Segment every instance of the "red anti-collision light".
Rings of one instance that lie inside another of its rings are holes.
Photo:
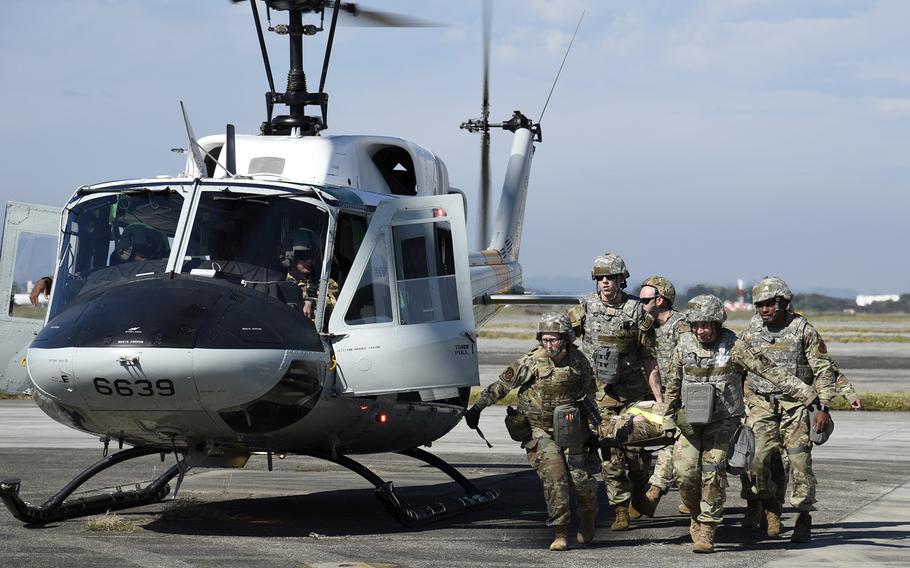
[[[376,422],[380,424],[384,424],[388,422],[388,416],[385,412],[381,412],[377,414],[375,418]]]
[[[445,209],[439,208],[435,208],[434,207],[433,212],[434,217],[438,218],[447,216],[447,211],[446,213]]]
[[[369,406],[367,405],[360,405],[359,408],[362,411],[367,411],[369,408]]]

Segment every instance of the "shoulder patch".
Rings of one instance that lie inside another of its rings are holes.
[[[501,374],[499,378],[504,382],[509,383],[514,377],[514,369],[510,366],[505,369]]]
[[[819,338],[818,345],[818,349],[819,353],[824,354],[828,352],[826,345],[826,344],[823,339]]]

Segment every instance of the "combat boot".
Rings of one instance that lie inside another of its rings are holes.
[[[714,543],[715,533],[719,523],[713,522],[703,522],[701,524],[698,539],[693,545],[692,552],[699,553],[714,553]]]
[[[678,508],[678,512],[681,514],[691,514],[691,510],[689,508],[681,499]]]
[[[595,534],[596,526],[596,512],[590,512],[580,515],[580,521],[577,536],[577,541],[579,544],[586,545],[592,542]]]
[[[642,518],[642,513],[638,510],[637,506],[641,506],[641,503],[638,503],[638,505],[634,504],[631,504],[628,511],[630,520],[636,520]]]
[[[698,541],[700,537],[701,525],[696,516],[692,516],[690,522],[690,537],[694,545]]]
[[[555,534],[554,539],[548,549],[552,551],[566,551],[568,548],[568,525],[557,525],[553,526]]]
[[[802,510],[798,515],[790,541],[793,543],[805,543],[810,541],[811,537],[811,528],[812,524],[811,513]]]
[[[766,533],[769,538],[778,538],[782,529],[781,522],[782,507],[781,504],[775,497],[762,500],[765,515]]]
[[[615,509],[615,518],[610,528],[613,531],[622,531],[629,530],[629,523],[630,521],[628,509],[629,509],[628,504],[624,505],[618,505]]]
[[[760,500],[756,499],[746,500],[747,505],[747,509],[741,524],[743,528],[754,529],[758,529],[762,521],[762,514],[763,512]]]

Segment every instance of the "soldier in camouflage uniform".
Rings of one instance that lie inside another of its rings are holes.
[[[674,447],[674,458],[681,495],[691,512],[690,532],[694,552],[713,552],[715,531],[722,519],[727,484],[726,473],[727,449],[744,413],[743,386],[747,370],[769,381],[801,405],[811,406],[817,399],[815,390],[792,375],[775,366],[771,359],[737,338],[735,333],[721,326],[727,317],[722,302],[714,295],[700,295],[689,301],[685,315],[692,331],[681,335],[674,350],[667,379],[666,396],[668,409],[664,425],[665,430],[679,426],[681,435]]]
[[[643,282],[639,296],[644,311],[653,317],[656,340],[656,354],[661,377],[667,377],[673,350],[680,335],[690,329],[683,313],[672,308],[676,297],[675,287],[669,280],[661,276],[651,276]],[[634,504],[636,509],[649,516],[653,516],[661,496],[666,494],[675,477],[673,463],[673,448],[671,444],[659,451],[652,476],[649,481],[650,487],[642,500]],[[684,514],[690,513],[683,502],[679,504],[679,511]]]
[[[598,389],[596,399],[601,413],[605,418],[620,413],[628,406],[638,401],[651,399],[661,402],[660,376],[655,356],[656,343],[652,318],[645,314],[638,299],[624,292],[629,274],[623,259],[618,254],[609,253],[595,258],[591,278],[596,281],[597,291],[582,298],[579,305],[569,310],[569,317],[582,340],[581,349],[594,366]],[[650,453],[637,449],[625,449],[613,448],[603,452],[602,472],[608,499],[615,509],[615,518],[611,530],[629,530],[629,507],[633,493],[643,498],[649,473]]]
[[[594,536],[597,512],[597,479],[590,473],[597,468],[597,454],[585,447],[591,434],[583,420],[578,421],[584,430],[583,439],[567,447],[561,447],[554,438],[554,410],[563,405],[572,405],[585,396],[593,396],[595,385],[591,368],[586,358],[573,344],[574,334],[568,319],[564,314],[550,313],[543,316],[538,325],[537,337],[539,345],[505,369],[498,379],[484,390],[475,404],[465,412],[466,425],[476,430],[481,411],[502,398],[512,390],[518,388],[516,422],[506,423],[513,438],[521,442],[529,461],[542,481],[548,512],[547,525],[555,528],[555,538],[549,550],[566,551],[568,526],[571,519],[570,495],[574,493],[580,520],[577,543],[589,544]]]
[[[821,410],[816,416],[815,424],[810,425],[806,409],[796,400],[781,392],[779,387],[752,373],[748,375],[745,390],[749,413],[746,423],[753,429],[756,439],[756,456],[748,471],[747,512],[743,526],[756,526],[763,508],[767,536],[776,537],[781,531],[782,492],[780,474],[774,475],[774,463],[783,446],[794,484],[790,502],[799,512],[790,542],[807,542],[811,537],[811,514],[815,501],[816,478],[812,470],[809,427],[821,432],[829,421],[828,406],[836,394],[835,383],[836,374],[824,342],[815,329],[805,318],[791,311],[792,293],[784,281],[777,277],[766,277],[755,285],[752,292],[757,311],[743,336],[743,340],[808,385],[814,385],[819,395]]]
[[[319,282],[319,241],[314,232],[305,228],[298,228],[289,232],[282,244],[282,250],[279,256],[279,262],[289,271],[286,279],[295,283],[300,287],[303,298],[303,313],[311,319],[315,319],[315,306],[318,294]],[[328,282],[326,304],[326,318],[330,315],[337,299],[339,288],[336,282],[330,278]]]

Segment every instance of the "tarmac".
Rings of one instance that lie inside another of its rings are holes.
[[[301,456],[275,461],[275,472],[266,472],[264,456],[254,456],[244,470],[192,470],[176,499],[115,514],[122,526],[106,531],[91,530],[86,519],[72,519],[41,527],[25,526],[4,509],[0,511],[0,566],[203,566],[440,566],[602,566],[608,563],[632,567],[675,566],[905,566],[910,564],[910,413],[834,412],[836,427],[832,439],[812,452],[819,483],[812,542],[800,546],[788,543],[795,513],[786,509],[784,538],[772,540],[738,526],[744,511],[737,478],[730,478],[725,522],[718,532],[717,555],[691,554],[687,516],[677,514],[678,496],[674,491],[663,498],[655,518],[641,518],[629,532],[609,532],[613,515],[602,492],[597,536],[593,545],[556,554],[545,549],[553,535],[544,525],[546,514],[539,481],[516,443],[509,440],[502,423],[504,408],[494,406],[483,413],[480,426],[494,446],[491,450],[462,423],[429,449],[455,466],[478,486],[498,488],[503,494],[491,507],[412,531],[397,524],[373,497],[372,487],[359,477],[332,464]],[[0,477],[21,477],[23,498],[39,503],[102,455],[97,438],[65,428],[45,416],[30,401],[0,401]],[[422,504],[459,491],[440,471],[398,454],[353,456],[388,481],[392,479],[404,500]],[[171,465],[174,456],[154,456],[124,463],[93,480],[88,489],[145,481]]]

